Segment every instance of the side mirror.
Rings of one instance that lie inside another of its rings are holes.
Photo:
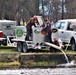
[[[53,28],[52,31],[52,33],[55,33],[59,30],[57,28]]]

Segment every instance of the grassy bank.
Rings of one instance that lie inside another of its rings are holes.
[[[13,61],[15,62],[0,62],[0,69],[7,68],[19,68],[20,67],[20,63],[17,61]]]
[[[0,54],[5,54],[12,53],[10,54],[14,53],[18,53],[17,49],[14,47],[4,46],[0,46]]]
[[[64,56],[62,52],[56,52],[58,53],[51,52],[48,50],[36,51],[38,52],[34,51],[33,52],[31,51],[27,53],[21,53],[21,58],[19,58],[19,53],[16,48],[12,47],[2,46],[0,48],[0,68],[12,68],[27,67],[32,67],[45,66],[45,67],[48,66],[54,66],[61,63],[62,62],[66,62],[64,60]],[[75,54],[76,56],[76,51],[66,50],[68,51],[65,51],[66,54],[73,59],[75,59],[76,61],[76,57]],[[75,57],[73,57],[74,54]],[[1,60],[2,57],[2,62]]]

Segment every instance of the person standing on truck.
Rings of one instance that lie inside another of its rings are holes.
[[[45,29],[44,29],[47,33],[47,35],[45,37],[45,41],[56,45],[59,46],[58,40],[55,39],[55,37],[53,42],[52,37],[52,30],[50,21],[46,20],[45,21]],[[50,47],[50,52],[57,52],[58,50],[52,47]]]
[[[31,36],[32,32],[32,26],[36,27],[36,24],[34,24],[38,21],[37,20],[36,16],[33,17],[28,21],[26,26],[27,30],[27,35],[26,40],[30,40],[29,37]]]
[[[46,20],[45,21],[45,26],[44,31],[46,32],[45,41],[51,43],[52,43],[51,34],[51,25],[50,21]]]

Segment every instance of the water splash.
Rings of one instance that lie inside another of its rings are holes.
[[[73,60],[71,62],[64,64],[60,64],[56,66],[58,67],[76,67],[76,64],[73,64],[76,62]]]
[[[67,63],[69,63],[69,60],[67,56],[63,50],[61,48],[61,51],[64,55],[66,59]]]
[[[70,61],[72,62],[66,63],[66,66],[70,66],[74,65],[75,61],[75,60]]]

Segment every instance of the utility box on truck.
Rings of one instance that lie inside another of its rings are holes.
[[[36,43],[40,44],[44,42],[45,40],[45,36],[41,34],[41,30],[44,28],[40,27],[38,28],[34,27],[32,29],[33,35],[32,33],[33,39],[34,44],[38,44]]]
[[[0,20],[0,31],[1,32],[0,35],[1,37],[0,37],[0,44],[2,44],[2,45],[7,45],[10,42],[11,45],[11,42],[10,39],[14,38],[15,37],[15,26],[16,26],[16,21],[11,21],[11,20]],[[2,32],[1,31],[2,31]]]

